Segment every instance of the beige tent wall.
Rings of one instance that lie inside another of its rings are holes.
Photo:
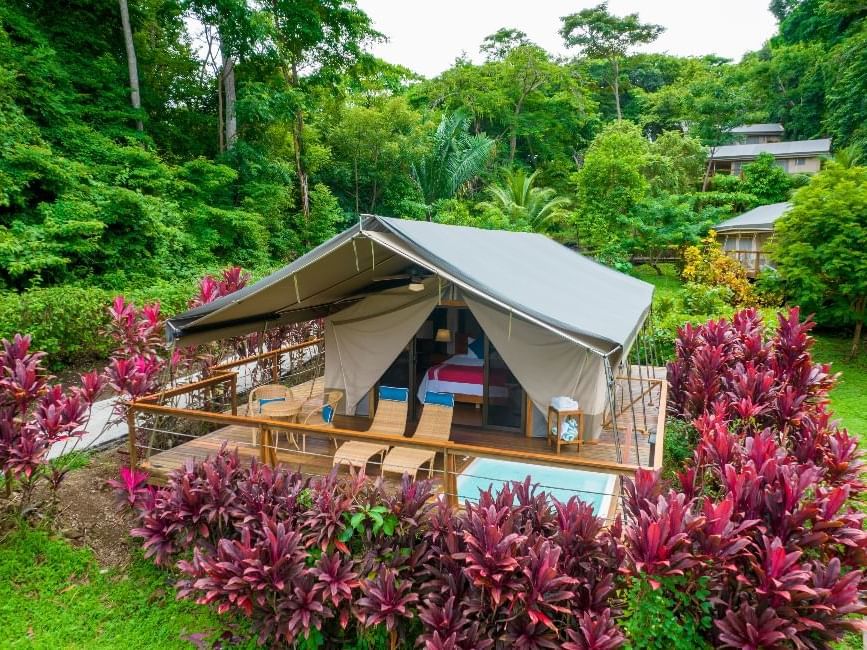
[[[345,414],[354,415],[357,403],[366,395],[397,357],[438,304],[439,284],[434,280],[427,280],[424,292],[413,293],[404,287],[369,296],[326,320],[325,327],[325,387],[345,391]]]
[[[557,396],[569,396],[578,401],[585,414],[585,439],[595,439],[599,437],[608,395],[603,357],[553,332],[513,316],[510,323],[509,314],[465,294],[466,303],[486,334],[539,411],[545,415],[551,398]],[[620,358],[619,353],[612,361],[614,367]]]

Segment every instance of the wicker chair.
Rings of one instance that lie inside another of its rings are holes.
[[[425,404],[416,430],[412,438],[432,442],[441,442],[448,441],[450,437],[454,406],[454,397],[450,394],[440,393],[436,394],[428,392],[425,396]],[[432,450],[408,447],[394,447],[388,452],[383,461],[382,472],[401,474],[409,473],[414,479],[423,465],[428,464],[428,477],[432,478],[436,452]]]
[[[261,400],[279,399],[292,400],[295,398],[292,391],[289,387],[278,384],[268,384],[256,387],[251,390],[248,397],[247,412],[247,416],[252,416],[256,415],[260,412],[260,408],[255,403]]]
[[[405,432],[408,410],[408,389],[402,388],[392,388],[382,386],[379,392],[380,399],[369,431],[397,436],[403,436]],[[338,447],[334,455],[333,466],[348,465],[358,468],[364,468],[373,457],[379,455],[381,460],[389,449],[389,445],[385,444],[357,441],[349,441]],[[393,396],[397,391],[402,397],[398,399]]]
[[[302,406],[302,415],[298,419],[304,424],[308,424],[331,428],[333,425],[333,420],[323,421],[318,421],[317,416],[323,417],[327,406],[332,409],[332,417],[340,401],[343,397],[342,391],[327,391],[322,401],[323,402],[304,415],[304,410]],[[302,432],[302,452],[306,452],[306,434]],[[331,442],[337,448],[337,441],[332,437]]]
[[[253,389],[249,392],[246,416],[251,417],[258,415],[261,409],[258,404],[259,400],[281,400],[290,401],[295,398],[290,388],[279,384],[266,384]],[[256,445],[257,433],[254,429],[252,436],[252,442]]]
[[[305,415],[302,420],[304,424],[320,424],[315,421],[315,416],[323,414],[326,407],[336,408],[343,396],[342,391],[329,391],[325,393],[322,403],[314,408]],[[321,423],[322,426],[331,426],[331,421]]]

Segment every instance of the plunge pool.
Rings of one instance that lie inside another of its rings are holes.
[[[505,482],[522,481],[529,475],[533,484],[538,484],[537,490],[542,490],[564,502],[573,496],[577,496],[581,500],[592,505],[597,516],[607,517],[609,510],[617,475],[501,460],[477,458],[468,465],[457,478],[457,490],[459,499],[477,501],[480,490],[486,490],[491,486],[496,493]]]

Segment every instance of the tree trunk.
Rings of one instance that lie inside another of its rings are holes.
[[[867,297],[862,296],[855,301],[855,316],[856,320],[853,335],[851,348],[849,356],[849,361],[855,358],[859,352],[865,313],[865,307],[867,307]]]
[[[714,159],[715,147],[711,147],[710,154],[706,168],[703,180],[701,191],[706,193],[710,178],[710,174]]]
[[[303,130],[304,126],[302,109],[299,105],[295,112],[295,117],[293,127],[293,147],[295,155],[296,171],[298,178],[300,192],[302,213],[305,219],[309,219],[310,213],[308,178],[303,159]],[[291,73],[288,77],[290,83],[293,87],[297,87],[298,83],[297,67],[294,62],[291,66]]]
[[[236,93],[234,60],[224,52],[222,55],[223,67],[221,73],[225,96],[225,145],[230,151],[233,147],[237,138],[237,122],[235,110],[236,102]]]
[[[222,72],[217,76],[218,84],[218,132],[219,152],[222,153],[225,151],[224,128],[223,84],[223,77]]]
[[[358,156],[356,155],[353,160],[354,177],[355,185],[355,200],[356,216],[360,215],[360,196],[359,185],[358,162]]]
[[[302,158],[303,136],[303,117],[300,107],[296,112],[293,129],[293,148],[295,152],[295,157],[296,167],[301,195],[301,206],[303,215],[307,220],[310,215],[310,209],[308,179],[307,173]]]
[[[127,0],[119,0],[119,4],[125,45],[127,57],[131,102],[133,109],[140,113],[141,109],[141,103],[139,81],[137,67],[137,60],[130,21]],[[140,117],[136,117],[136,127],[138,131],[143,131],[143,123]]]
[[[618,121],[622,120],[622,115],[619,91],[619,62],[617,58],[613,58],[612,63],[613,75],[612,84],[615,100],[617,119]]]

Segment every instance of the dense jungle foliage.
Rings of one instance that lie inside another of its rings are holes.
[[[181,308],[200,274],[230,264],[244,265],[258,275],[305,252],[364,213],[545,232],[625,271],[636,257],[654,263],[672,250],[696,244],[713,223],[756,205],[784,200],[808,179],[784,174],[770,159],[759,159],[740,176],[707,177],[707,148],[730,141],[729,127],[746,122],[783,122],[789,140],[829,136],[854,166],[867,136],[867,11],[858,3],[835,0],[774,0],[771,7],[779,19],[779,32],[762,49],[734,62],[711,55],[695,58],[635,53],[635,45],[653,41],[663,28],[609,15],[603,6],[564,17],[558,28],[573,57],[554,58],[515,28],[502,28],[482,42],[483,64],[460,59],[438,77],[428,80],[399,65],[372,58],[368,47],[382,37],[352,0],[253,3],[242,0],[74,0],[70,2],[0,0],[0,334],[47,324],[54,314],[78,314],[86,331],[111,294],[120,291]],[[836,279],[804,289],[802,264],[792,285],[841,326],[856,320],[860,285],[838,300],[833,294]],[[617,37],[601,43],[587,26],[608,20]],[[37,336],[38,344],[64,356],[66,350]],[[43,338],[75,339],[62,330]]]

